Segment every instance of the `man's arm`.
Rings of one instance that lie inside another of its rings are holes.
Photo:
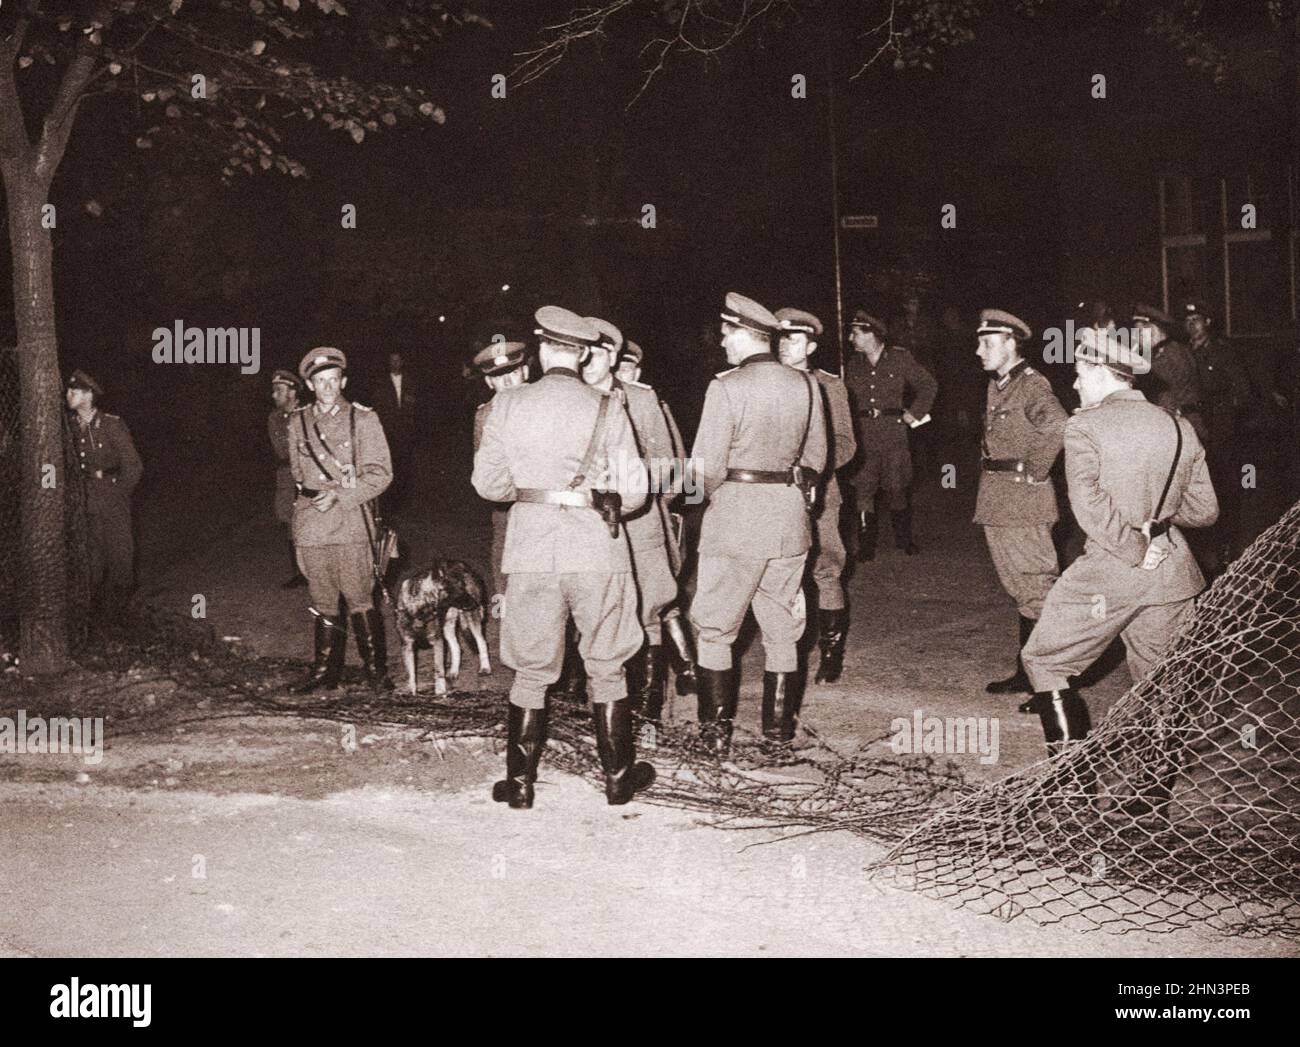
[[[624,513],[632,512],[642,507],[647,499],[648,482],[645,464],[641,459],[635,435],[626,410],[615,400],[611,399],[607,417],[603,444],[606,468],[604,474],[613,480],[612,488],[617,490],[621,498],[621,508]]]
[[[1110,496],[1100,485],[1100,453],[1091,435],[1082,425],[1067,423],[1064,430],[1065,463],[1070,505],[1078,523],[1088,538],[1133,568],[1142,563],[1146,550],[1146,539],[1135,527],[1123,519]]]
[[[690,464],[694,471],[696,487],[709,497],[725,480],[729,452],[734,433],[734,422],[728,397],[720,381],[715,379],[709,385],[692,453]]]
[[[937,392],[937,383],[933,375],[920,364],[909,352],[906,357],[907,363],[904,372],[904,378],[914,391],[914,398],[907,410],[916,419],[924,418],[931,411]]]
[[[1184,442],[1194,441],[1193,465],[1189,482],[1180,499],[1176,511],[1170,519],[1176,526],[1193,528],[1208,527],[1215,523],[1219,514],[1219,504],[1206,464],[1204,450],[1188,426],[1189,432],[1184,434]]]
[[[517,493],[509,468],[504,437],[503,419],[507,412],[494,406],[489,412],[483,429],[481,441],[475,453],[471,482],[481,497],[490,502],[515,502]]]
[[[1031,478],[1040,482],[1046,480],[1056,457],[1060,454],[1064,440],[1064,430],[1068,415],[1051,389],[1049,383],[1045,381],[1034,382],[1028,399],[1025,404],[1025,415],[1034,430],[1029,451],[1026,457]]]
[[[798,464],[819,474],[826,468],[828,448],[827,443],[827,414],[821,392],[821,385],[810,375],[806,375],[805,380],[808,384],[812,399],[811,415],[808,426],[808,435]]]
[[[118,419],[114,428],[114,437],[121,463],[120,485],[130,494],[135,488],[143,476],[143,466],[125,421]]]
[[[833,382],[824,387],[826,394],[834,443],[834,457],[833,468],[839,469],[850,461],[856,453],[857,446],[853,428],[853,420],[846,386],[841,382]]]

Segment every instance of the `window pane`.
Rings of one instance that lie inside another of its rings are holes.
[[[1177,236],[1204,233],[1204,200],[1191,178],[1184,176],[1163,178],[1164,202],[1164,236]]]

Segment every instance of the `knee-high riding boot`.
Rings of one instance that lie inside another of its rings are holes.
[[[662,625],[672,643],[672,649],[676,652],[677,660],[675,667],[677,695],[688,695],[696,692],[696,656],[690,630],[681,613],[675,613],[663,618]]]
[[[648,763],[635,761],[631,713],[628,700],[593,703],[593,715],[596,731],[598,753],[605,776],[607,801],[609,805],[625,805],[636,792],[649,786],[655,779],[655,769]]]
[[[699,666],[697,673],[698,694],[697,703],[701,739],[707,749],[723,759],[729,752],[734,720],[738,699],[738,682],[735,668],[720,671]]]
[[[992,694],[1015,693],[1032,693],[1032,687],[1025,672],[1022,656],[1017,652],[1017,669],[1011,677],[990,682],[986,687],[986,692]],[[1036,620],[1019,615],[1019,650],[1023,650],[1036,624]]]
[[[493,784],[493,801],[507,803],[511,808],[524,809],[532,807],[534,799],[534,786],[541,754],[545,744],[546,709],[528,709],[512,704],[508,708],[506,763],[506,778]]]

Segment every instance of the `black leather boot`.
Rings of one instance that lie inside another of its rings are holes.
[[[816,683],[833,683],[838,681],[842,672],[848,617],[848,609],[821,610],[819,637],[820,658],[815,678]]]
[[[632,733],[631,711],[627,699],[611,702],[593,703],[593,717],[595,725],[598,753],[605,776],[607,803],[612,806],[626,804],[634,794],[652,784],[655,778],[655,769],[647,762],[636,762]]]
[[[291,688],[292,693],[308,693],[317,689],[331,689],[338,686],[346,653],[347,627],[346,619],[340,614],[331,618],[313,609],[314,621],[314,657],[308,677],[299,684]]]
[[[788,742],[794,739],[803,693],[805,677],[804,672],[779,672],[765,671],[763,683],[762,718],[763,735],[773,741]]]
[[[565,652],[559,679],[547,689],[547,697],[583,705],[587,698],[587,677],[584,664],[578,649],[578,636],[571,622],[566,632]]]
[[[545,744],[546,709],[528,709],[512,704],[508,707],[506,763],[506,778],[494,783],[492,794],[494,801],[507,803],[511,808],[524,809],[533,807],[534,789],[540,757]]]
[[[701,740],[709,751],[720,758],[725,758],[729,752],[734,720],[738,699],[738,682],[735,669],[715,670],[699,666],[697,672],[698,695],[697,706]]]
[[[372,690],[376,693],[393,690],[393,684],[387,673],[386,641],[382,618],[379,610],[373,606],[364,612],[354,612],[351,618],[365,677]]]
[[[912,532],[912,508],[908,506],[898,510],[891,510],[891,521],[895,539],[895,546],[909,556],[917,555],[920,551],[913,539]]]
[[[641,711],[645,688],[647,646],[643,646],[637,653],[624,664],[625,679],[632,711],[637,713]]]
[[[1088,736],[1090,729],[1090,720],[1086,702],[1075,690],[1067,689],[1036,693],[1030,703],[1039,716],[1049,754],[1055,755],[1064,747],[1065,743],[1082,740]]]
[[[687,695],[697,693],[697,668],[694,647],[689,627],[680,613],[674,613],[664,618],[662,624],[664,631],[672,642],[672,649],[677,657],[674,668],[676,676],[676,691],[678,695]]]
[[[302,587],[307,585],[307,579],[302,575],[298,566],[296,554],[296,547],[290,538],[288,542],[288,547],[293,573],[289,579],[281,585],[285,589]]]
[[[1016,673],[1007,678],[991,682],[986,687],[986,692],[992,694],[1017,693],[1032,693],[1032,688],[1024,668],[1022,656],[1018,653]],[[1019,649],[1023,650],[1036,624],[1036,620],[1019,615]]]
[[[859,517],[857,558],[859,562],[866,562],[874,560],[878,536],[878,518],[875,512],[861,512]]]
[[[641,654],[641,667],[639,673],[641,688],[638,696],[633,699],[641,715],[647,720],[657,722],[661,719],[665,696],[666,680],[664,650],[662,645],[648,645]]]

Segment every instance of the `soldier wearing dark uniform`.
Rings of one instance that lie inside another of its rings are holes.
[[[1076,382],[1082,405],[1064,429],[1065,463],[1071,508],[1087,538],[1084,553],[1069,566],[1049,593],[1041,616],[1022,654],[1035,695],[1021,710],[1040,714],[1049,748],[1087,736],[1087,705],[1070,687],[1070,678],[1084,671],[1118,635],[1124,639],[1133,681],[1142,680],[1192,613],[1192,601],[1204,586],[1204,578],[1179,528],[1209,526],[1215,519],[1219,508],[1200,443],[1189,421],[1150,404],[1131,384],[1147,364],[1140,352],[1120,343],[1104,331],[1089,330],[1075,351]]]
[[[286,540],[293,572],[282,588],[294,588],[306,585],[306,580],[299,569],[292,536],[292,524],[293,506],[296,495],[289,459],[289,445],[288,422],[298,407],[299,385],[297,377],[287,370],[277,369],[272,376],[272,396],[275,406],[269,414],[267,422],[268,436],[276,462],[275,490],[273,506],[276,519],[286,525]]]
[[[981,451],[981,470],[974,523],[983,527],[990,554],[1002,586],[1016,603],[1019,621],[1019,649],[1023,647],[1041,613],[1044,601],[1060,572],[1050,530],[1059,516],[1054,488],[1048,474],[1062,447],[1066,413],[1054,394],[1049,381],[1022,358],[1020,345],[1031,336],[1030,327],[1012,314],[988,308],[980,313],[977,354],[990,377],[987,389],[985,420]],[[989,693],[1029,692],[1030,684],[1018,655],[1017,670],[1011,677],[992,682],[985,688]]]
[[[367,681],[374,691],[390,690],[382,617],[373,603],[373,515],[368,504],[386,489],[392,478],[389,449],[378,415],[368,407],[348,402],[342,393],[347,383],[345,354],[334,347],[310,349],[299,365],[299,373],[317,401],[294,412],[289,422],[290,465],[297,492],[293,513],[293,533],[300,569],[307,578],[314,620],[314,658],[308,678],[295,689],[300,692],[337,686],[345,659],[348,628],[352,628]]]
[[[694,641],[680,605],[674,601],[662,614],[662,629],[671,640],[677,693],[681,695],[694,694],[696,689]],[[671,498],[666,487],[662,501],[667,539],[667,549],[674,574],[681,580],[685,558],[681,540],[682,524],[681,516],[667,510]],[[671,444],[676,481],[671,493],[676,493],[685,474],[686,462],[684,441],[669,404],[662,397],[658,397],[659,406],[667,426]],[[643,349],[634,341],[626,340],[618,358],[615,376],[620,381],[634,383],[642,381]]]
[[[815,682],[838,682],[842,669],[848,621],[847,601],[842,579],[847,557],[839,526],[842,498],[836,471],[851,461],[856,451],[852,414],[845,385],[839,376],[820,369],[810,369],[809,358],[816,349],[824,327],[814,314],[793,308],[782,308],[774,314],[781,323],[779,354],[782,363],[812,375],[819,384],[827,423],[828,454],[815,514],[815,557],[812,574],[818,597],[820,658]]]
[[[623,347],[624,339],[618,328],[601,318],[586,318],[600,333],[600,341],[590,349],[581,373],[586,383],[613,396],[625,410],[650,484],[645,506],[623,519],[630,548],[641,622],[647,643],[627,665],[632,706],[651,722],[660,720],[664,699],[665,669],[662,617],[678,598],[677,576],[668,545],[669,525],[664,500],[676,494],[677,466],[682,454],[675,446],[658,396],[650,386],[617,378],[612,369]]]
[[[912,517],[907,493],[913,474],[906,427],[922,421],[931,409],[938,388],[933,377],[904,349],[886,344],[886,329],[883,323],[859,309],[850,325],[850,341],[856,351],[846,365],[845,381],[859,425],[861,462],[856,482],[859,515],[858,558],[863,562],[874,558],[877,540],[876,495],[883,490],[889,507],[897,547],[912,556],[919,552],[912,535]],[[910,405],[903,404],[907,389],[914,395]]]
[[[527,383],[529,371],[526,361],[527,347],[523,342],[493,342],[479,351],[472,360],[472,365],[483,377],[485,382],[494,395],[476,409],[474,421],[473,449],[476,453],[481,443],[483,430],[489,417],[498,392]],[[491,508],[491,569],[492,593],[489,611],[494,620],[501,617],[506,582],[501,567],[507,524],[508,504],[493,504]]]
[[[120,613],[134,588],[133,542],[131,516],[131,495],[143,475],[143,467],[126,424],[117,416],[100,411],[94,401],[103,394],[99,384],[79,369],[70,376],[65,396],[67,405],[74,415],[74,437],[85,494],[90,592],[98,615],[105,617]]]
[[[782,365],[772,351],[772,340],[779,335],[780,322],[762,304],[729,292],[721,318],[722,345],[733,368],[720,374],[709,386],[692,454],[697,481],[710,501],[703,518],[699,547],[697,589],[689,612],[698,635],[698,706],[703,742],[720,757],[728,753],[739,690],[731,647],[751,606],[761,632],[766,655],[762,709],[764,734],[786,742],[794,737],[805,680],[798,664],[797,644],[805,628],[806,607],[801,585],[812,534],[808,510],[799,483],[806,469],[815,483],[827,460],[826,423],[818,384],[809,376]]]
[[[1132,323],[1140,347],[1150,361],[1150,370],[1145,384],[1150,390],[1149,400],[1159,406],[1187,417],[1204,445],[1208,434],[1201,412],[1199,378],[1196,359],[1191,350],[1175,337],[1178,325],[1171,316],[1152,306],[1140,303],[1134,307]]]
[[[501,659],[516,672],[509,699],[506,778],[494,787],[493,798],[516,808],[532,807],[538,764],[545,741],[546,691],[561,673],[566,622],[571,615],[577,626],[580,652],[590,681],[598,750],[605,775],[607,802],[621,805],[653,780],[653,767],[636,763],[624,665],[641,648],[644,636],[638,617],[636,589],[619,511],[633,513],[646,502],[647,480],[627,416],[611,398],[583,383],[579,371],[583,356],[601,339],[593,325],[567,310],[548,305],[536,313],[543,375],[537,382],[500,393],[485,425],[471,478],[478,495],[492,502],[511,502],[503,565],[507,588],[500,643]]]

